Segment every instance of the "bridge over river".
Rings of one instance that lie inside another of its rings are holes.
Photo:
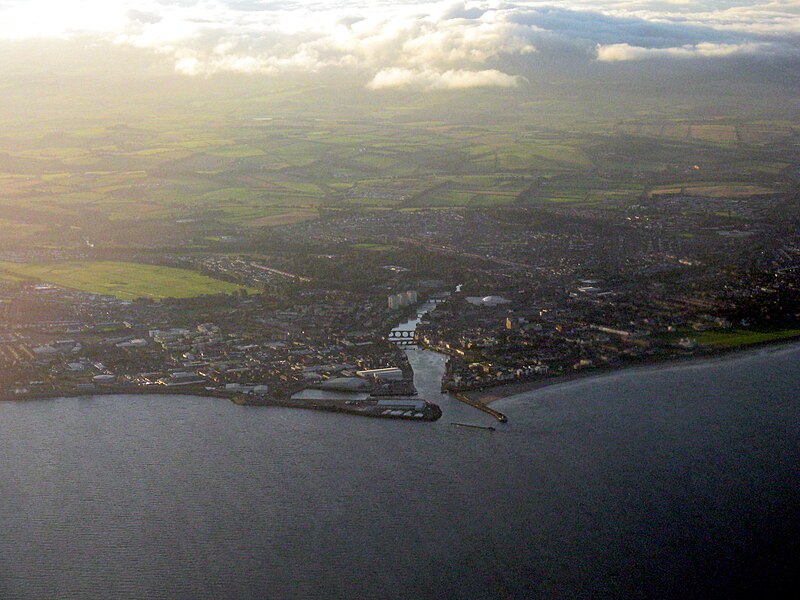
[[[417,334],[415,329],[393,329],[387,337],[388,340],[399,345],[415,345],[417,342]]]

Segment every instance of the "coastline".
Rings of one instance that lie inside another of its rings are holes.
[[[109,396],[144,396],[148,395],[167,396],[187,396],[228,400],[237,404],[236,399],[232,394],[213,393],[206,390],[190,389],[186,388],[178,389],[147,387],[143,386],[138,388],[131,387],[119,388],[100,388],[87,392],[72,390],[51,390],[40,392],[32,392],[14,397],[0,397],[0,402],[24,402],[47,401],[76,398],[89,398]]]
[[[745,347],[716,350],[700,355],[652,359],[620,366],[600,367],[547,377],[537,380],[514,382],[484,389],[453,393],[469,404],[487,406],[497,401],[528,394],[541,389],[563,385],[594,378],[603,378],[619,374],[645,370],[680,368],[744,358],[766,352],[776,352],[794,347],[800,350],[800,336],[792,338],[752,344]],[[236,393],[186,388],[178,389],[148,387],[126,388],[99,388],[89,393],[70,390],[36,392],[14,397],[0,397],[0,402],[18,402],[51,401],[74,398],[89,398],[109,396],[187,396],[227,400],[241,406],[278,407],[341,413],[372,418],[392,418],[400,420],[408,420],[398,416],[377,414],[356,409],[338,402],[334,403],[300,402],[289,399],[284,400],[268,397],[251,397]],[[424,419],[415,420],[434,421],[441,417],[439,406],[426,401],[429,407]]]
[[[301,401],[289,399],[279,399],[262,396],[249,396],[238,393],[185,388],[181,389],[158,388],[150,387],[101,388],[88,393],[69,390],[32,393],[14,398],[0,398],[1,402],[18,402],[55,401],[64,399],[81,398],[87,399],[111,396],[130,397],[151,395],[158,396],[177,396],[207,398],[226,400],[240,406],[285,408],[345,414],[362,417],[413,421],[430,422],[438,420],[442,415],[441,409],[437,404],[427,401],[421,412],[411,415],[406,411],[398,411],[392,412],[387,409],[361,405],[350,405],[344,400],[323,401],[325,400]]]
[[[681,357],[659,358],[618,366],[593,368],[555,376],[545,377],[539,380],[523,381],[500,385],[483,390],[463,392],[466,397],[475,402],[488,405],[498,401],[530,393],[548,387],[571,383],[584,379],[601,378],[634,371],[676,367],[685,367],[741,358],[767,351],[776,351],[794,346],[800,347],[800,336],[781,340],[763,342],[743,347],[712,351],[706,354]]]

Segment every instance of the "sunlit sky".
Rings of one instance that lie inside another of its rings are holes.
[[[393,2],[359,2],[351,0],[313,0],[301,2],[260,0],[0,0],[0,38],[6,42],[37,39],[97,39],[157,52],[182,75],[208,75],[221,72],[264,73],[317,72],[336,67],[365,73],[369,87],[463,88],[481,86],[514,86],[518,79],[503,68],[503,59],[547,53],[585,56],[588,61],[609,62],[660,60],[717,60],[733,56],[800,56],[800,0],[761,2],[670,0],[631,0],[544,2],[423,2],[408,0]]]

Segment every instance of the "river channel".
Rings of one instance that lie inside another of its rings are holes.
[[[419,397],[439,405],[442,410],[442,423],[449,424],[456,422],[487,426],[496,426],[497,422],[493,417],[459,401],[450,393],[441,393],[441,383],[445,370],[447,356],[416,346],[410,345],[403,347],[414,372],[414,384],[417,389]],[[393,330],[400,330],[413,331],[421,321],[422,317],[436,308],[436,303],[428,302],[421,305],[418,309],[415,317],[397,326]]]

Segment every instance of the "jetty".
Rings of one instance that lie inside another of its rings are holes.
[[[493,416],[499,422],[504,423],[508,421],[508,418],[504,414],[499,412],[480,402],[468,398],[465,394],[459,392],[454,394],[458,400],[475,408]]]
[[[471,424],[456,422],[451,422],[450,425],[466,428],[476,429],[490,431],[496,431],[495,427]]]

